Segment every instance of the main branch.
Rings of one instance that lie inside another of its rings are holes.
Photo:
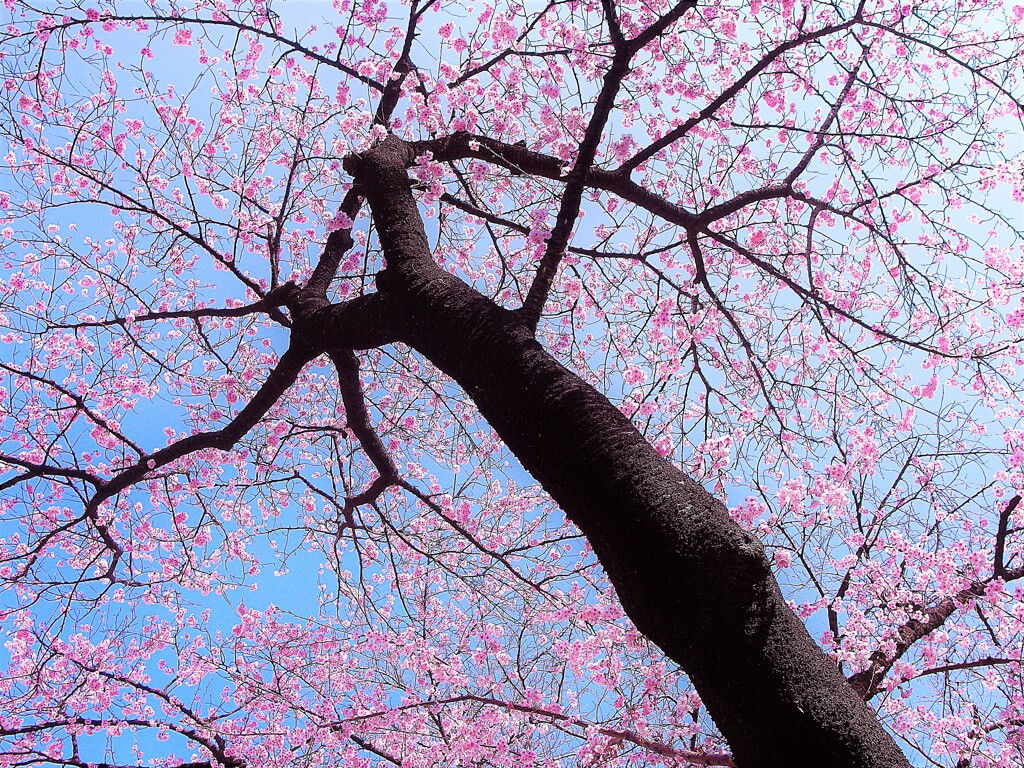
[[[377,284],[390,308],[397,338],[418,350],[465,389],[488,421],[522,463],[586,535],[635,625],[684,668],[730,745],[740,768],[892,767],[909,765],[890,737],[788,607],[776,583],[760,543],[731,519],[723,503],[657,453],[615,405],[547,354],[518,314],[501,308],[440,267],[433,261],[405,168],[414,148],[392,137],[346,164],[365,193],[381,238],[387,267]]]

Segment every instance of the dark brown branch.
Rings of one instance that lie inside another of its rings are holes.
[[[430,251],[426,233],[420,221],[418,208],[412,194],[412,183],[406,171],[420,154],[430,150],[430,142],[405,142],[390,134],[386,139],[367,151],[346,157],[343,166],[363,188],[369,202],[383,250],[386,254],[387,268],[400,271],[414,262],[430,260]],[[386,291],[386,277],[378,274],[378,289]],[[370,194],[378,190],[389,194]]]
[[[583,194],[606,125],[614,108],[615,100],[624,79],[629,74],[629,63],[636,52],[678,20],[686,10],[695,7],[695,0],[689,0],[676,4],[671,10],[634,39],[627,42],[622,34],[613,0],[603,0],[606,21],[616,51],[606,73],[589,122],[579,146],[575,163],[565,178],[565,186],[554,226],[550,234],[534,280],[519,313],[526,325],[535,331],[560,264],[567,250],[574,226],[579,213]]]
[[[274,309],[275,305],[269,293],[266,297],[255,302],[237,307],[216,307],[169,311],[150,312],[130,317],[119,317],[103,320],[84,321],[73,323],[51,324],[49,328],[74,330],[87,328],[119,326],[126,327],[135,323],[180,319],[190,319],[196,321],[208,318],[231,318],[242,317]],[[280,313],[275,313],[276,320]]]
[[[312,274],[304,287],[311,295],[326,297],[331,282],[334,278],[343,257],[354,246],[351,223],[348,227],[341,227],[329,233],[322,253]],[[346,194],[339,208],[340,212],[346,216],[350,222],[354,222],[361,208],[362,198],[357,188],[352,186]]]
[[[348,428],[356,438],[378,473],[378,477],[363,491],[346,499],[341,511],[346,526],[355,529],[354,511],[357,507],[375,502],[387,489],[400,482],[399,472],[384,444],[371,424],[360,379],[358,360],[352,350],[338,350],[328,353],[337,371]]]
[[[625,38],[621,28],[616,7],[615,6],[615,0],[601,0],[601,4],[603,11],[605,21],[609,31],[609,36],[616,51],[623,50],[625,43]]]
[[[456,133],[430,140],[410,142],[413,157],[429,151],[436,160],[449,161],[472,158],[503,167],[515,173],[527,174],[558,181],[566,179],[565,164],[561,159],[516,145],[465,132]],[[592,167],[585,175],[585,186],[610,192],[663,218],[667,221],[688,228],[697,227],[703,221],[693,213],[646,189],[621,172]]]
[[[337,369],[342,397],[349,429],[357,439],[379,475],[364,491],[346,499],[342,511],[347,527],[355,528],[353,513],[356,507],[372,503],[390,487],[399,486],[421,501],[479,551],[502,564],[512,576],[539,592],[544,592],[541,588],[521,575],[503,555],[485,546],[462,525],[444,513],[443,509],[427,495],[402,478],[388,450],[371,424],[359,375],[358,359],[350,349],[330,353],[331,359]]]
[[[171,722],[124,717],[117,720],[118,724],[140,728],[163,728],[181,735],[206,748],[224,768],[242,768],[246,764],[241,760],[228,756],[224,739],[218,735],[208,738],[196,730]],[[25,726],[13,727],[0,727],[0,736],[15,736],[73,726],[101,728],[110,726],[111,722],[107,720],[79,717],[71,717],[65,719],[44,721]],[[211,765],[206,761],[198,763],[187,763],[186,766],[201,765]],[[65,762],[54,757],[51,762]]]
[[[122,210],[138,212],[162,221],[169,229],[207,253],[256,295],[265,298],[265,293],[261,285],[242,271],[230,257],[220,252],[207,242],[200,229],[200,234],[192,233],[187,225],[177,221],[164,212],[155,207],[147,205],[100,177],[98,172],[91,173],[85,166],[72,164],[69,159],[36,146],[34,151],[54,164],[62,167],[94,184],[99,188],[113,195],[117,199],[103,203]]]
[[[0,368],[15,376],[20,376],[44,385],[56,391],[61,395],[71,400],[79,411],[88,419],[101,428],[107,433],[132,449],[139,455],[145,453],[136,444],[114,427],[104,418],[89,408],[84,399],[79,395],[53,381],[24,370],[13,367],[0,362]]]
[[[1024,664],[1024,662],[1020,659],[996,657],[986,657],[969,661],[952,663],[926,669],[917,673],[915,679],[924,676],[962,670],[1009,664]]]
[[[1008,501],[1001,511],[995,541],[993,563],[993,576],[997,578],[1004,578],[1006,571],[1004,562],[1005,544],[1008,533],[1008,525],[1013,513],[1023,498],[1018,494]]]
[[[567,55],[573,53],[573,49],[565,48],[553,48],[542,51],[536,51],[516,50],[512,48],[507,48],[486,61],[472,68],[465,71],[455,80],[448,84],[449,89],[453,89],[480,74],[487,71],[510,56],[533,57],[543,57],[555,55]],[[544,17],[547,11],[557,4],[557,0],[548,0],[546,7],[538,13],[534,14],[532,19],[528,22],[516,38],[516,44],[522,43],[531,33]]]
[[[919,617],[911,618],[896,631],[896,649],[890,654],[876,650],[871,656],[869,665],[863,670],[849,677],[848,681],[853,689],[866,700],[870,700],[879,692],[882,682],[895,663],[917,642],[938,629],[959,609],[984,595],[986,588],[992,579],[990,578],[973,583],[968,587],[930,607],[920,611]],[[1024,578],[1024,567],[1004,571],[1003,580],[1008,581]]]
[[[284,392],[294,381],[310,358],[290,348],[281,358],[264,383],[245,407],[226,425],[218,430],[185,437],[160,450],[143,457],[138,463],[119,473],[106,483],[89,501],[87,510],[94,515],[101,504],[137,482],[154,470],[167,465],[189,454],[206,449],[228,450],[266,414]]]
[[[486,546],[463,525],[445,513],[442,507],[434,501],[429,496],[406,481],[398,482],[401,487],[413,495],[429,508],[448,525],[480,552],[498,562],[516,579],[540,594],[551,596],[542,587],[526,578],[516,570],[508,560],[506,556]]]
[[[415,69],[411,59],[412,46],[416,36],[416,26],[421,15],[418,9],[418,0],[412,0],[410,7],[408,22],[402,49],[398,59],[394,66],[392,76],[385,85],[374,117],[374,124],[390,127],[391,117],[399,101],[406,77]]]
[[[795,195],[794,185],[827,140],[832,125],[838,117],[841,108],[857,79],[858,73],[866,58],[866,51],[849,74],[843,88],[822,124],[814,132],[815,136],[813,141],[781,183],[741,193],[729,200],[705,210],[700,216],[702,223],[707,224],[721,219],[755,203]]]
[[[495,214],[448,193],[443,193],[440,200],[484,221],[527,236],[532,232],[531,228]],[[571,253],[596,259],[618,259],[644,262],[648,257],[677,248],[685,241],[675,241],[667,245],[657,247],[644,252],[629,252],[609,251],[569,245],[566,250]],[[655,270],[664,281],[673,284],[660,270]],[[654,269],[651,264],[647,264],[648,267]]]
[[[681,18],[685,12],[697,6],[697,0],[682,0],[656,21],[631,40],[624,41],[624,45],[635,53],[639,51],[645,46],[666,32],[668,28]],[[613,9],[615,0],[606,0],[607,5]]]
[[[330,357],[336,368],[339,380],[339,384],[346,415],[347,426],[358,441],[381,477],[396,483],[399,477],[398,471],[386,447],[371,424],[360,378],[358,360],[352,350],[340,350],[330,353]]]
[[[623,80],[629,71],[629,60],[631,56],[629,49],[620,48],[616,53],[606,74],[589,123],[579,147],[575,164],[566,176],[565,185],[555,223],[550,234],[534,280],[519,313],[526,325],[535,331],[556,274],[569,242],[580,208],[587,175],[593,164],[603,131],[614,107],[614,101]]]
[[[380,347],[398,340],[397,332],[398,310],[386,295],[380,292],[367,294],[339,304],[328,304],[322,298],[312,301],[307,290],[297,289],[288,306],[299,318],[292,343],[307,350],[310,359],[323,352],[370,349]]]
[[[86,515],[96,522],[100,505],[142,479],[151,472],[192,453],[206,449],[229,450],[254,426],[262,419],[294,381],[308,362],[335,344],[347,349],[381,345],[393,339],[387,333],[386,310],[378,293],[364,296],[341,304],[308,309],[307,298],[297,286],[289,282],[275,291],[275,299],[289,307],[295,323],[291,345],[268,375],[267,379],[237,415],[221,429],[183,438],[162,449],[141,457],[138,463],[122,471],[102,485],[86,506]]]
[[[434,699],[402,705],[389,710],[369,713],[354,716],[332,726],[338,730],[350,723],[374,719],[394,712],[468,702],[475,703],[542,717],[546,719],[571,725],[587,730],[595,730],[602,735],[615,739],[632,743],[660,756],[702,766],[734,766],[731,755],[682,750],[630,730],[605,727],[582,719],[547,709],[473,694],[465,694],[442,699]]]
[[[101,488],[105,481],[101,478],[87,471],[79,469],[62,467],[40,463],[31,462],[8,454],[0,454],[0,462],[24,468],[26,472],[0,484],[0,491],[6,490],[21,482],[37,477],[62,477],[84,481],[97,488]]]
[[[806,287],[787,275],[783,270],[767,261],[741,245],[736,240],[709,229],[703,229],[706,235],[742,256],[752,264],[789,287],[803,301],[809,305],[819,305],[835,315],[846,319],[864,330],[901,346],[911,347],[944,358],[960,360],[964,356],[960,351],[945,351],[924,342],[914,341],[905,337],[901,337],[880,326],[872,325],[852,312],[842,309],[833,301],[827,299],[814,290]]]
[[[953,54],[951,50],[929,42],[925,38],[898,31],[891,25],[865,20],[863,25],[875,28],[900,39],[911,45],[920,45],[927,48],[939,56],[943,56],[985,82],[1016,105],[1018,109],[1024,109],[1024,102],[1005,85],[997,81],[985,73],[983,68],[973,65],[968,61]],[[955,46],[965,48],[968,46]]]
[[[785,53],[815,40],[849,29],[859,23],[860,10],[858,9],[857,16],[841,24],[833,25],[805,34],[779,45],[763,57],[741,77],[707,105],[704,109],[639,152],[619,168],[622,173],[629,175],[639,166],[682,138],[700,123],[709,119],[722,107],[735,97],[751,82]]]
[[[367,740],[354,734],[349,737],[351,741],[364,750],[372,753],[392,764],[400,768],[403,764],[401,759],[389,753],[373,744]]]
[[[294,52],[320,64],[338,70],[375,90],[380,91],[384,90],[384,85],[369,77],[361,74],[354,68],[347,65],[338,60],[329,58],[297,42],[275,32],[231,19],[217,19],[181,16],[170,20],[167,16],[151,15],[132,15],[105,13],[103,19],[122,22],[152,22],[173,25],[189,24],[204,27],[227,27],[254,34],[285,46]],[[95,22],[85,19],[73,19],[59,23],[48,29],[52,32],[79,26],[94,26]]]
[[[264,383],[245,407],[226,425],[219,430],[189,436],[142,458],[134,465],[122,471],[101,486],[85,505],[85,515],[96,529],[112,555],[106,574],[107,578],[113,578],[123,553],[123,549],[100,518],[101,505],[141,480],[153,471],[192,453],[206,449],[229,450],[264,416],[293,382],[311,357],[290,348],[281,358]]]

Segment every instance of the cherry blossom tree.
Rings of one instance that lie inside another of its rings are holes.
[[[339,0],[326,4],[256,0],[5,0],[0,33],[0,259],[0,618],[0,765],[77,767],[464,766],[1019,766],[1024,760],[1024,381],[1022,81],[1024,7],[991,0],[845,3],[636,0]]]

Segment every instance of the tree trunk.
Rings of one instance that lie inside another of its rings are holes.
[[[904,756],[784,601],[760,543],[731,520],[723,503],[658,454],[609,400],[568,370],[542,348],[515,312],[501,308],[434,264],[405,169],[410,160],[408,147],[393,138],[348,163],[369,202],[388,266],[378,277],[378,288],[391,308],[397,338],[413,347],[465,388],[491,426],[588,539],[634,624],[685,670],[729,744],[739,768],[834,768],[910,766]]]

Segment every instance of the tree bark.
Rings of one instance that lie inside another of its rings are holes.
[[[378,277],[378,288],[393,313],[388,322],[396,338],[417,350],[467,391],[491,426],[588,539],[634,624],[685,670],[727,741],[740,768],[853,768],[909,766],[909,762],[785,603],[760,543],[731,519],[723,503],[658,454],[616,406],[545,352],[517,313],[502,308],[434,264],[406,171],[412,149],[392,137],[370,151],[346,162],[369,202],[388,266]]]

